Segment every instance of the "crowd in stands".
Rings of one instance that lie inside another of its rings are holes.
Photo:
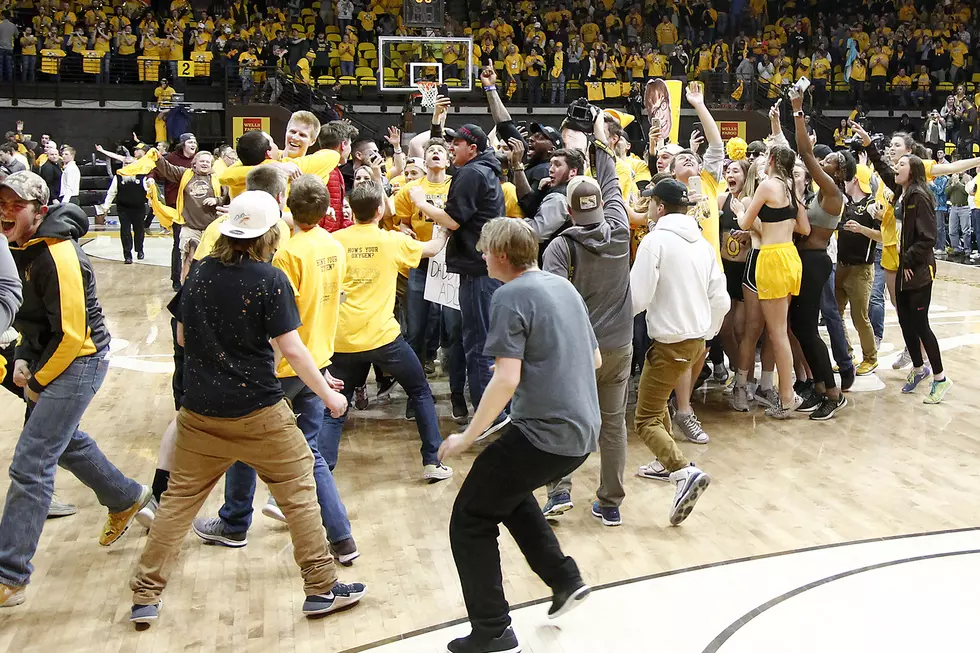
[[[447,11],[444,36],[472,36],[474,72],[484,65],[495,65],[507,97],[532,105],[563,100],[566,88],[584,89],[586,84],[627,84],[655,77],[702,80],[712,102],[740,104],[784,96],[788,86],[805,76],[811,80],[811,105],[819,111],[836,98],[870,106],[936,106],[956,84],[966,83],[972,95],[976,64],[971,52],[977,18],[969,3],[945,3],[927,7],[908,0],[867,0],[860,4],[701,0],[647,0],[641,4],[614,0],[584,0],[505,3],[483,0],[468,21]],[[5,81],[17,74],[24,82],[71,72],[73,81],[84,72],[103,82],[157,81],[160,75],[176,79],[178,61],[197,62],[180,76],[229,76],[240,79],[245,93],[266,89],[274,102],[276,83],[266,72],[279,68],[304,85],[378,84],[378,36],[438,35],[436,31],[405,28],[399,0],[343,0],[300,6],[238,2],[206,11],[192,10],[187,0],[176,0],[158,12],[140,3],[96,0],[78,4],[53,0],[18,0],[7,4],[0,27],[0,73]],[[436,56],[453,78],[464,70],[466,53],[450,47]],[[383,74],[405,79],[404,61]],[[602,96],[619,97],[627,93],[605,87]]]

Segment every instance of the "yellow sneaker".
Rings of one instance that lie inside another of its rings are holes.
[[[152,492],[150,488],[142,485],[142,490],[139,500],[127,509],[121,512],[115,513],[109,513],[104,529],[99,539],[99,544],[103,546],[109,546],[121,537],[133,522],[136,516],[149,502],[152,497]]]
[[[878,361],[869,361],[865,360],[858,365],[856,369],[856,376],[865,376],[870,374],[874,372],[878,367]]]
[[[23,604],[26,599],[25,586],[9,586],[0,582],[0,608],[8,608]]]

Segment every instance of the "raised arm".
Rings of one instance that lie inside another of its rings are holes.
[[[721,181],[724,161],[724,142],[717,124],[705,104],[701,83],[690,83],[686,89],[686,96],[689,103],[695,108],[704,130],[704,137],[709,145],[703,157],[702,169],[712,175],[716,181]]]
[[[843,194],[832,177],[825,172],[813,153],[813,147],[806,130],[805,116],[802,109],[803,105],[803,97],[794,86],[790,91],[790,99],[794,115],[797,150],[805,165],[811,177],[818,185],[820,192],[820,202],[823,209],[831,214],[839,213],[843,205]]]
[[[608,136],[603,111],[599,113],[594,123],[595,151],[595,176],[601,190],[604,216],[610,223],[611,228],[617,226],[629,230],[629,217],[627,211],[627,206],[622,194],[615,168],[615,155],[608,145]]]
[[[509,113],[506,109],[499,95],[496,85],[497,77],[493,68],[489,66],[480,71],[480,79],[486,94],[491,116],[496,124],[508,121],[512,119]]]
[[[95,147],[98,152],[109,158],[120,162],[121,163],[125,163],[125,157],[121,155],[104,150],[101,145],[96,145]]]
[[[856,122],[851,121],[850,125],[855,134],[861,138],[870,163],[886,186],[894,193],[896,197],[901,194],[901,190],[895,180],[894,172],[890,166],[881,159],[881,154],[873,144],[871,139],[864,128]]]
[[[936,163],[931,170],[931,176],[935,177],[946,176],[966,172],[966,171],[980,166],[980,158],[971,158],[945,163]]]

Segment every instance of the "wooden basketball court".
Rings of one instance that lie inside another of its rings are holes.
[[[974,407],[980,388],[976,364],[980,348],[980,270],[941,263],[933,301],[932,318],[954,386],[943,405],[924,406],[925,387],[909,397],[898,392],[906,373],[889,367],[902,346],[895,314],[889,307],[881,364],[875,379],[863,378],[848,396],[851,405],[830,422],[814,423],[802,417],[783,422],[767,419],[759,408],[748,414],[733,413],[718,388],[699,393],[694,406],[712,440],[707,446],[680,445],[715,480],[694,513],[680,528],[667,526],[672,485],[629,476],[621,528],[604,528],[588,511],[597,482],[598,458],[594,455],[575,476],[574,507],[555,527],[566,551],[576,559],[588,583],[598,585],[744,557],[849,541],[976,526],[980,520],[979,430]],[[432,486],[422,482],[416,428],[404,419],[404,395],[396,394],[389,405],[351,413],[336,474],[361,556],[341,577],[367,583],[368,597],[352,611],[311,621],[301,616],[302,586],[284,527],[256,513],[247,548],[234,550],[206,545],[188,533],[157,624],[139,633],[128,622],[131,595],[127,584],[146,538],[137,525],[108,550],[96,543],[105,515],[92,493],[62,470],[55,484],[62,500],[78,504],[79,514],[47,522],[34,562],[36,569],[23,606],[0,611],[0,652],[303,651],[352,651],[465,616],[448,538],[448,518],[459,486],[477,450],[454,462],[455,478]],[[165,307],[172,295],[167,271],[160,267],[95,260],[102,303],[113,338],[113,368],[81,424],[122,471],[148,485],[152,478],[160,435],[173,415],[170,372],[171,334]],[[529,570],[512,540],[504,532],[500,543],[507,597],[513,605],[545,598],[550,592]],[[8,468],[24,409],[8,394],[0,395],[0,468]],[[652,457],[635,439],[629,446],[628,476]],[[635,624],[651,647],[660,625],[655,613]],[[433,383],[440,415],[448,416],[448,384],[443,376]],[[215,515],[223,494],[219,484],[201,515]],[[537,644],[533,651],[579,650],[558,645]],[[589,603],[573,619],[589,621]],[[257,509],[267,498],[261,485],[255,499]],[[443,418],[443,434],[452,432],[456,424]],[[5,493],[9,480],[0,474],[0,493]]]

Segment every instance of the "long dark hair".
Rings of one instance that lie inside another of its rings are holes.
[[[924,164],[921,158],[913,154],[909,154],[902,157],[908,159],[909,169],[909,184],[905,192],[905,197],[908,197],[915,193],[921,194],[929,206],[931,210],[935,210],[936,204],[935,196],[929,186]]]

